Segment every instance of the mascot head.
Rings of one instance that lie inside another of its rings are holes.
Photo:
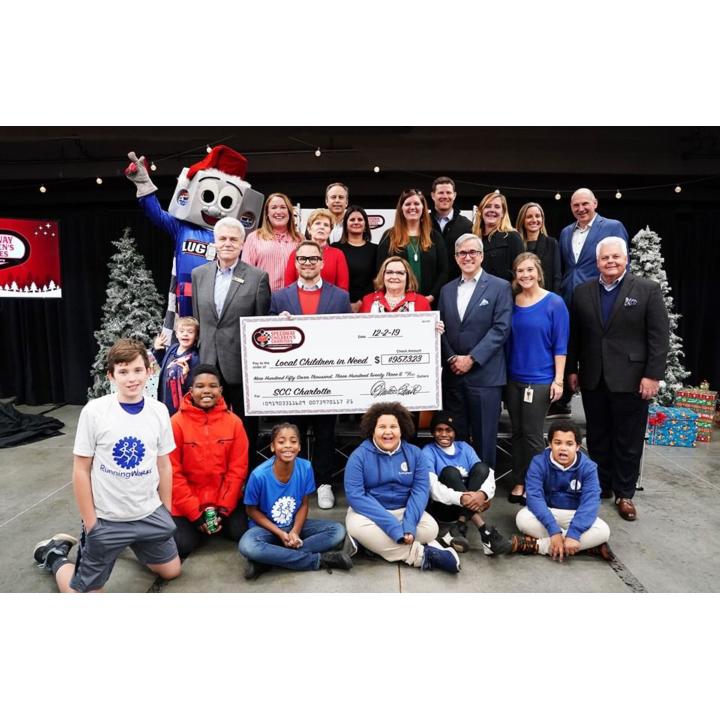
[[[250,184],[244,180],[247,169],[247,159],[241,154],[229,147],[219,144],[199,162],[188,168],[183,168],[168,209],[170,214],[180,220],[211,229],[223,217],[237,218],[244,226],[246,233],[255,229],[262,210],[263,195],[251,189]]]

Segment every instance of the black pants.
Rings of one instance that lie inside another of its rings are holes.
[[[334,455],[335,451],[335,428],[337,415],[316,415],[294,416],[287,420],[292,423],[297,425],[300,430],[302,443],[301,456],[308,459],[308,442],[306,438],[308,428],[313,427],[313,448],[311,461],[317,486],[324,484],[333,484]]]
[[[203,541],[211,537],[197,529],[194,524],[184,517],[180,516],[172,516],[177,528],[175,539],[179,555],[183,559],[196,550]],[[248,528],[248,522],[244,507],[241,503],[223,522],[221,531],[217,535],[227,538],[237,543]]]
[[[613,491],[616,497],[633,498],[644,447],[644,440],[648,411],[649,401],[643,400],[638,392],[626,393],[610,392],[602,381],[595,390],[582,389],[582,397],[587,423],[587,445],[590,457],[597,463],[600,484],[603,491]]]
[[[244,397],[242,384],[237,385],[226,383],[222,376],[220,379],[223,387],[223,395],[226,402],[233,412],[242,420],[248,439],[248,473],[265,459],[257,456],[258,422],[258,418],[254,416],[245,416],[244,411]]]
[[[463,478],[459,470],[453,466],[446,466],[439,475],[439,481],[446,486],[459,492],[478,491],[487,478],[491,468],[484,462],[478,462],[472,466],[467,477]],[[426,511],[440,523],[446,523],[455,522],[461,514],[467,517],[473,515],[472,511],[453,505],[447,505],[430,499]]]

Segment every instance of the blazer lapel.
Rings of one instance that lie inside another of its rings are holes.
[[[634,278],[628,271],[621,284],[617,296],[606,327],[606,331],[609,329],[619,313],[620,308],[624,307],[624,303],[630,292],[634,284]]]
[[[241,261],[238,261],[233,273],[228,291],[224,301],[222,311],[219,319],[221,320],[227,309],[231,304],[237,292],[240,285],[244,283],[244,269]]]
[[[329,289],[327,283],[324,281],[320,290],[320,298],[317,311],[317,314],[328,314],[327,308],[330,301],[329,295],[330,295]]]
[[[485,293],[488,285],[488,280],[487,271],[483,271],[477,283],[465,312],[462,322],[462,325],[466,323],[474,309],[477,308]]]
[[[577,262],[578,265],[584,260],[595,255],[595,248],[596,244],[595,239],[601,232],[601,227],[604,220],[600,215],[597,215],[587,235]]]

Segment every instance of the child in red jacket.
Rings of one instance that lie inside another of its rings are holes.
[[[198,547],[202,540],[211,535],[223,535],[236,543],[247,528],[247,519],[241,497],[248,470],[248,439],[241,420],[229,410],[222,396],[222,388],[217,370],[213,365],[199,364],[192,371],[190,391],[184,398],[178,411],[171,419],[176,448],[171,455],[173,474],[172,515],[177,527],[175,538],[180,557],[185,558]]]

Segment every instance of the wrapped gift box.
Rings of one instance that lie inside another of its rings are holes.
[[[685,388],[676,392],[676,397],[675,406],[679,408],[688,408],[698,413],[698,428],[697,441],[702,442],[710,442],[713,420],[717,397],[717,392],[701,388]]]
[[[674,407],[666,407],[654,404],[649,409],[647,435],[646,435],[647,444],[684,447],[695,447],[698,431],[697,425],[698,415],[695,411],[686,408]]]

